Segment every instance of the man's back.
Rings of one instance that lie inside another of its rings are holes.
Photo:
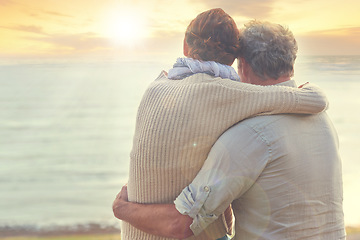
[[[243,153],[239,164],[242,168],[247,168],[254,173],[244,176],[249,178],[248,183],[250,187],[233,202],[233,206],[236,222],[236,239],[340,239],[345,238],[342,204],[342,173],[341,162],[338,152],[338,139],[332,124],[326,113],[314,115],[280,115],[255,117],[242,122],[226,133],[222,137],[234,141],[233,135],[238,134],[236,139],[241,146]]]

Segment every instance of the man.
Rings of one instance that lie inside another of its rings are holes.
[[[284,115],[264,116],[246,120],[230,129],[220,137],[213,147],[203,167],[191,184],[185,188],[173,204],[142,204],[127,202],[126,186],[118,195],[113,204],[114,215],[141,230],[151,234],[175,238],[185,238],[194,234],[198,235],[220,216],[231,203],[233,208],[235,217],[235,239],[298,239],[302,238],[339,239],[344,238],[344,227],[343,223],[341,165],[337,150],[337,141],[334,130],[325,113],[315,115]],[[239,40],[242,48],[239,64],[239,74],[244,82],[260,85],[281,84],[296,87],[294,82],[290,80],[297,51],[296,42],[291,32],[279,25],[257,22],[248,23]]]

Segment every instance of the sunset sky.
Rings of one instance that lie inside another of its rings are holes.
[[[345,0],[341,1],[329,0],[248,0],[200,0],[196,1],[184,0],[135,0],[131,1],[111,0],[11,0],[0,0],[0,61],[19,59],[112,59],[131,61],[138,59],[148,60],[155,59],[173,59],[182,55],[182,43],[183,35],[187,25],[197,14],[210,8],[221,7],[234,18],[239,28],[250,19],[266,20],[287,25],[294,32],[299,44],[299,54],[308,55],[360,55],[360,2],[356,0]]]

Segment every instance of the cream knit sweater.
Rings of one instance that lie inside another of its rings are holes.
[[[200,73],[181,80],[170,80],[162,73],[149,87],[145,93],[139,107],[131,155],[128,188],[129,201],[141,203],[172,203],[181,192],[194,178],[202,166],[213,144],[223,132],[236,123],[247,118],[260,114],[293,113],[318,113],[327,108],[327,100],[320,90],[311,84],[307,84],[301,89],[269,86],[264,87],[232,81],[228,79],[216,78],[206,74]],[[167,239],[139,231],[124,221],[122,227],[122,240],[140,240],[144,239],[155,240]],[[225,235],[226,230],[221,216],[201,234],[190,239],[216,239]]]

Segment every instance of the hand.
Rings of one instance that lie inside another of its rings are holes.
[[[117,195],[114,201],[112,206],[114,215],[118,218],[121,219],[121,209],[128,201],[128,195],[127,188],[127,184],[125,184],[122,188],[120,192]]]

